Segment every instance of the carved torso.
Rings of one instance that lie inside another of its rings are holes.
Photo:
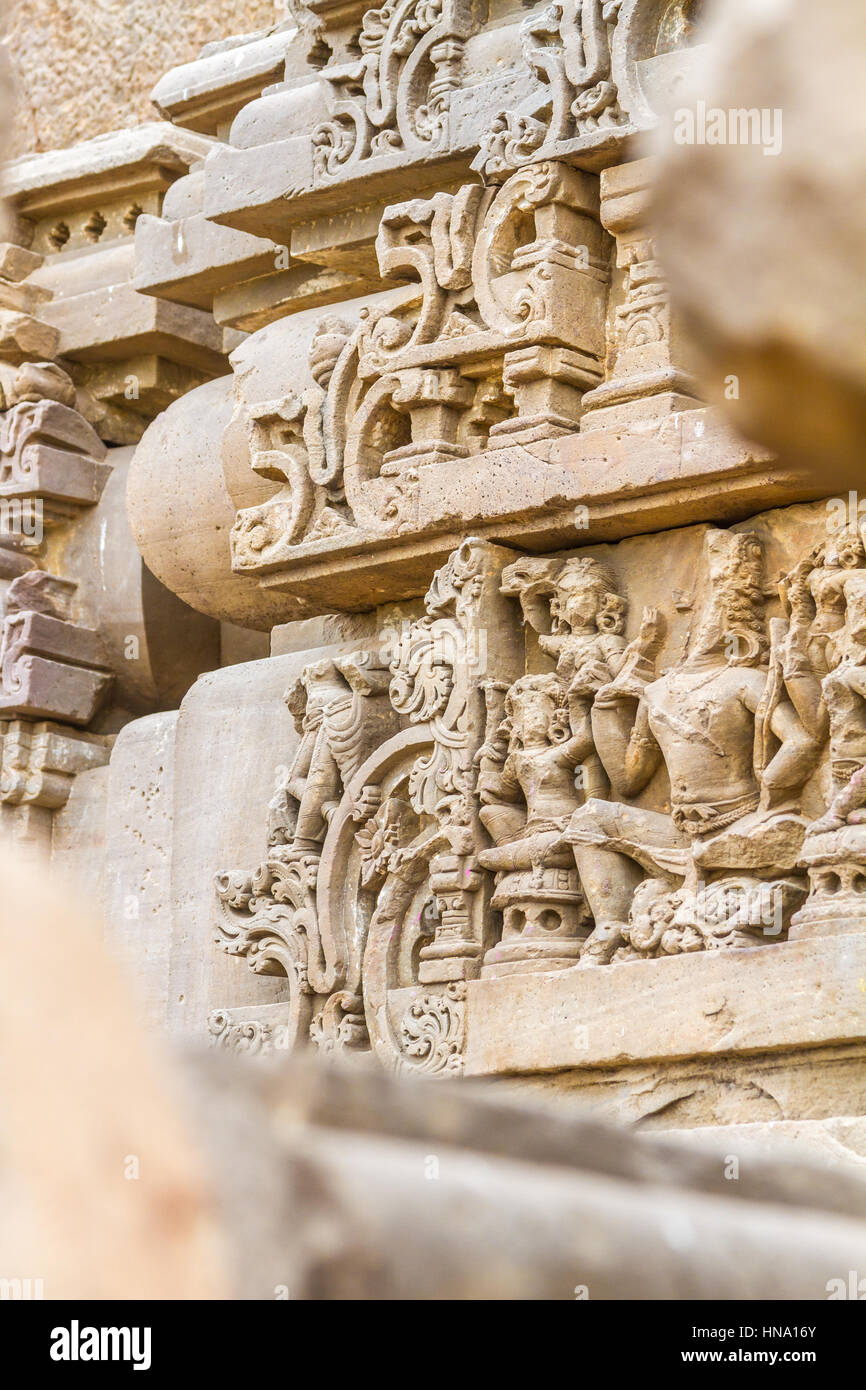
[[[721,810],[740,799],[758,801],[753,764],[754,721],[753,709],[764,688],[765,672],[744,667],[678,668],[650,684],[645,694],[649,726],[663,753],[671,784],[671,800],[674,810],[700,805]]]

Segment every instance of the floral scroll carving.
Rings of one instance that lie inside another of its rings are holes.
[[[410,1005],[400,1024],[402,1051],[401,1070],[423,1072],[434,1076],[461,1074],[463,1065],[462,1050],[464,1038],[466,985],[460,983],[448,985],[441,994],[424,994]]]
[[[326,70],[326,90],[331,110],[330,119],[313,130],[313,163],[318,178],[323,181],[365,160],[402,151],[414,153],[433,151],[447,143],[450,95],[459,84],[464,41],[477,26],[472,4],[465,0],[388,0],[379,8],[365,10],[357,44],[360,56]]]
[[[612,72],[611,41],[623,0],[560,0],[522,22],[521,35],[525,62],[540,82],[535,94],[520,109],[504,111],[495,116],[474,165],[491,181],[501,178],[516,167],[544,153],[543,149],[599,132],[614,131],[626,124]]]
[[[599,385],[603,375],[608,250],[599,220],[598,188],[591,176],[560,163],[546,162],[518,172],[498,190],[472,185],[386,207],[375,244],[382,276],[411,281],[362,310],[355,329],[332,319],[323,319],[310,346],[311,385],[282,399],[247,407],[252,470],[282,485],[267,503],[238,512],[232,534],[233,568],[262,575],[280,568],[298,547],[341,532],[383,537],[417,529],[424,468],[464,460],[478,451],[565,434],[576,426],[584,393]]]

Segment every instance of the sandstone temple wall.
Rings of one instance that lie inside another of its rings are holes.
[[[699,102],[709,45],[691,0],[574,0],[553,6],[498,0],[312,0],[281,17],[254,3],[159,7],[136,80],[154,77],[151,108],[124,84],[138,12],[116,12],[130,45],[74,129],[62,83],[45,104],[13,6],[12,50],[28,91],[6,171],[7,239],[0,251],[0,589],[0,811],[21,846],[46,845],[101,898],[109,943],[132,963],[143,1007],[153,1025],[239,1051],[369,1052],[390,1072],[483,1077],[657,1128],[777,1127],[819,1147],[866,1108],[866,529],[849,497],[828,496],[828,474],[743,436],[716,402],[737,380],[697,355],[657,245],[652,204],[671,103]],[[744,162],[767,160],[759,138],[740,150]]]
[[[129,127],[151,117],[150,88],[169,68],[196,57],[205,45],[218,45],[229,35],[265,30],[288,17],[287,7],[274,0],[163,0],[157,4],[142,0],[9,0],[4,7],[5,45],[9,56],[16,95],[10,149],[12,155],[64,147],[120,127]],[[109,61],[94,61],[99,52],[111,56]]]

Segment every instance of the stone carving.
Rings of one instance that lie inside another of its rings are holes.
[[[416,724],[428,723],[433,743],[432,754],[419,758],[409,778],[409,799],[418,816],[434,815],[437,825],[437,850],[430,859],[430,884],[440,910],[431,941],[420,949],[420,978],[425,981],[452,980],[475,972],[486,942],[485,897],[478,853],[481,844],[479,804],[476,796],[485,693],[479,677],[493,679],[511,667],[516,657],[504,646],[494,661],[487,640],[489,618],[501,608],[496,585],[500,561],[496,550],[472,538],[464,543],[436,576],[426,597],[427,616],[408,630],[393,657],[390,695],[395,708]]]
[[[105,445],[77,409],[77,390],[67,372],[55,363],[30,358],[26,347],[40,345],[36,335],[19,335],[0,349],[0,581],[4,582],[0,636],[0,714],[37,720],[52,719],[79,726],[88,725],[107,698],[113,680],[100,633],[74,619],[72,609],[76,586],[39,567],[45,548],[45,535],[98,503],[110,473]],[[40,264],[41,258],[28,252],[10,256],[7,249],[0,276],[0,303],[8,302],[17,278]],[[36,304],[47,296],[31,286]]]
[[[60,719],[76,725],[87,726],[107,696],[113,680],[101,638],[96,631],[69,620],[69,604],[75,585],[33,568],[13,579],[5,596],[5,610],[0,637],[0,712]]]
[[[75,391],[65,373],[46,370],[51,364],[28,364],[28,369],[19,368],[4,394],[11,406],[0,419],[0,497],[20,499],[39,504],[45,525],[66,521],[82,507],[96,504],[111,469],[103,462],[107,450],[83,417],[63,400]],[[36,390],[57,393],[34,398]],[[34,366],[44,369],[37,376]]]
[[[654,236],[655,159],[635,158],[661,107],[683,103],[701,6],[689,0],[577,0],[484,6],[473,0],[306,0],[294,19],[217,43],[165,75],[154,97],[163,122],[18,161],[6,174],[9,244],[0,251],[0,819],[23,845],[41,839],[60,861],[83,854],[96,885],[106,824],[106,921],[134,949],[152,1015],[234,1051],[366,1052],[406,1075],[498,1075],[657,1126],[852,1117],[866,1104],[861,978],[866,969],[866,553],[855,522],[830,537],[816,479],[814,434],[804,430],[807,476],[734,434],[700,398],[669,286],[694,259],[684,242],[665,270]],[[773,166],[766,112],[728,111],[727,133],[751,136],[735,164]],[[287,683],[297,728],[277,742],[268,715]],[[702,323],[700,276],[691,275],[689,330]],[[237,862],[203,903],[201,878]],[[31,511],[45,531],[41,543],[14,524]],[[142,560],[126,538],[123,491]],[[670,188],[665,204],[702,209]],[[171,594],[201,610],[191,625]],[[222,959],[200,947],[218,934]]]
[[[223,911],[216,943],[230,954],[245,957],[255,973],[287,974],[291,983],[290,1031],[293,1044],[313,1026],[317,1040],[348,1031],[354,1042],[358,1011],[351,985],[352,970],[348,955],[354,924],[321,922],[319,908],[321,874],[345,873],[345,862],[334,866],[333,843],[352,831],[351,805],[357,778],[378,746],[396,726],[395,716],[383,693],[389,673],[371,652],[360,651],[310,663],[286,698],[297,724],[300,740],[292,762],[283,774],[268,811],[268,858],[251,874],[231,870],[217,875],[217,891]],[[323,1017],[313,1018],[315,995],[333,1002]],[[367,781],[362,781],[356,794],[369,793]],[[336,814],[348,798],[342,817]],[[338,1006],[346,1017],[335,1017]]]
[[[332,322],[324,322],[312,343],[317,389],[253,408],[251,468],[286,485],[267,503],[239,514],[232,535],[234,569],[262,574],[279,567],[299,542],[313,542],[348,528],[379,536],[416,530],[423,468],[468,458],[481,445],[494,448],[561,435],[576,426],[584,392],[600,382],[605,348],[604,307],[608,271],[594,183],[586,174],[560,163],[541,163],[516,174],[496,191],[465,184],[459,191],[395,205],[385,210],[376,243],[381,275],[413,279],[376,308],[362,310],[357,328],[346,339]]]
[[[288,1010],[280,1004],[246,1008],[218,1009],[211,1012],[207,1021],[211,1044],[238,1055],[268,1056],[288,1046]]]
[[[866,551],[858,535],[820,545],[782,581],[782,616],[768,615],[762,543],[756,532],[706,528],[697,585],[702,597],[671,593],[672,613],[692,613],[680,650],[670,648],[664,606],[643,609],[635,636],[627,642],[628,601],[614,567],[596,554],[522,556],[471,537],[454,551],[427,591],[424,616],[392,633],[379,658],[333,657],[309,666],[289,698],[301,733],[297,753],[271,806],[268,859],[254,875],[221,875],[217,888],[227,912],[223,948],[246,957],[254,969],[287,973],[304,1008],[292,1008],[320,1048],[371,1046],[387,1066],[443,1072],[461,1069],[468,980],[777,944],[791,935],[859,930],[866,866],[859,841],[866,763]],[[804,815],[804,797],[813,805],[825,748],[832,777],[831,802],[824,816]],[[528,673],[521,655],[530,633],[538,647]],[[649,784],[665,786],[654,805],[643,801]]]
[[[616,265],[625,271],[624,300],[615,308],[611,346],[614,358],[612,377],[584,396],[581,427],[583,431],[627,425],[639,427],[642,421],[656,421],[666,413],[691,409],[698,404],[696,384],[682,365],[687,354],[676,318],[671,313],[666,281],[648,225],[648,204],[653,174],[653,160],[645,159],[607,169],[600,176],[602,224],[616,237]]]
[[[630,914],[635,890],[648,872],[658,897],[649,908],[646,888],[638,905],[654,922],[666,915],[683,932],[681,950],[720,944],[715,925],[721,918],[724,944],[742,944],[750,932],[729,931],[730,874],[748,870],[737,890],[744,897],[743,920],[753,922],[748,895],[765,895],[775,909],[764,926],[779,933],[778,902],[786,925],[795,888],[779,875],[796,869],[807,822],[800,816],[798,796],[820,752],[779,685],[775,661],[768,664],[769,640],[764,619],[760,544],[753,536],[710,530],[705,546],[710,593],[686,654],[668,673],[657,675],[654,664],[662,633],[661,614],[649,609],[616,677],[595,695],[592,720],[597,747],[614,789],[624,798],[634,798],[663,763],[671,784],[671,816],[595,799],[575,814],[569,830],[578,870],[596,922],[583,962],[611,959],[624,941],[627,955],[675,946],[671,933],[661,936],[641,921],[632,937]]]
[[[539,154],[540,147],[622,127],[626,122],[611,73],[611,33],[622,7],[622,0],[561,0],[526,18],[520,27],[525,61],[541,85],[520,109],[502,111],[494,119],[473,166],[483,172],[486,178],[493,181]]]
[[[282,483],[280,490],[266,503],[238,511],[231,538],[235,568],[263,571],[278,566],[300,539],[315,540],[349,526],[339,472],[330,470],[326,449],[324,412],[327,386],[350,335],[346,324],[336,317],[322,318],[310,345],[309,364],[314,383],[306,389],[276,401],[260,403],[248,408],[247,422],[250,446],[250,468],[259,475]]]
[[[866,624],[866,556],[861,525],[860,533],[850,527],[821,544],[787,576],[783,587],[791,611],[783,658],[783,679],[803,721],[815,740],[829,742],[829,804],[824,814],[808,826],[801,859],[810,880],[810,896],[793,921],[792,935],[798,937],[837,931],[863,931],[863,894],[866,889],[866,836],[864,832],[866,793]]]
[[[404,1072],[418,1071],[434,1076],[459,1074],[462,1070],[462,1051],[465,1016],[466,986],[462,983],[453,983],[446,986],[442,993],[421,995],[408,1009],[400,1024],[400,1031],[403,1055],[400,1068]]]
[[[500,573],[512,553],[471,538],[462,544],[436,576],[425,599],[425,617],[390,636],[376,659],[365,653],[326,658],[307,667],[289,697],[301,740],[270,807],[268,859],[252,874],[229,872],[217,875],[217,892],[224,911],[218,944],[261,973],[285,973],[291,980],[294,1037],[309,1033],[325,1049],[370,1043],[395,1066],[403,1056],[428,1058],[423,1041],[388,1020],[390,994],[408,985],[448,987],[477,973],[490,941],[489,882],[477,858],[484,839],[475,792],[485,699],[481,679],[490,671],[507,687],[519,668],[519,633],[508,634],[491,659],[486,634],[503,623],[507,602],[500,593]],[[422,1063],[438,1071],[441,1063],[432,1056]]]
[[[605,566],[589,556],[563,561],[523,559],[503,571],[503,593],[519,597],[524,618],[539,634],[539,647],[556,661],[556,674],[523,676],[508,690],[504,700],[504,718],[497,728],[488,717],[488,737],[480,758],[481,818],[496,846],[481,852],[480,863],[498,873],[492,906],[503,912],[503,939],[487,954],[485,974],[564,967],[575,962],[581,953],[589,923],[585,901],[564,832],[576,807],[588,796],[605,795],[608,783],[594,743],[590,714],[594,695],[621,667],[625,644],[622,633],[626,606]]]
[[[649,221],[654,161],[634,158],[640,134],[684,76],[698,7],[681,0],[575,0],[485,8],[470,0],[309,0],[297,22],[213,48],[160,83],[159,109],[172,124],[20,163],[10,174],[17,247],[0,247],[0,502],[40,505],[48,536],[40,548],[0,535],[2,804],[45,820],[67,801],[72,774],[104,761],[111,735],[82,735],[81,724],[116,731],[134,711],[107,699],[110,670],[88,618],[93,595],[59,577],[93,506],[113,492],[103,440],[129,442],[159,413],[137,457],[150,463],[128,496],[150,571],[216,618],[273,633],[273,652],[308,650],[287,700],[298,727],[290,749],[273,749],[236,690],[271,679],[264,644],[224,629],[225,656],[260,654],[233,690],[230,737],[241,775],[249,771],[248,739],[280,764],[251,867],[217,873],[218,948],[268,980],[238,979],[275,1003],[216,1009],[205,985],[189,1008],[231,1049],[371,1050],[388,1068],[431,1073],[521,1068],[498,1035],[496,1058],[482,1057],[486,1008],[496,1008],[552,1070],[584,1066],[560,1046],[572,1016],[593,1018],[592,1071],[658,1055],[634,1046],[640,980],[705,1021],[682,1023],[683,1055],[714,1056],[739,1021],[731,1001],[740,978],[791,980],[795,962],[835,935],[862,935],[866,849],[866,553],[855,531],[817,544],[814,511],[784,521],[754,512],[814,495],[815,487],[731,434],[698,398]],[[184,707],[174,768],[154,753],[160,794],[176,783],[180,846],[192,734],[210,686]],[[73,839],[100,784],[90,778],[68,809]],[[803,1046],[832,1045],[852,1031],[813,1030]],[[165,856],[172,895],[194,879]],[[753,1029],[751,1052],[774,1050],[775,1036]],[[664,1093],[685,1110],[683,1070]],[[777,1114],[768,1088],[749,1115]],[[559,1000],[549,1016],[515,1000]]]
[[[459,84],[463,43],[476,26],[471,0],[388,0],[379,8],[365,10],[356,43],[361,55],[346,62],[332,65],[324,72],[331,119],[317,126],[312,135],[314,170],[321,181],[364,159],[392,155],[397,149],[417,153],[432,151],[446,141],[450,94]]]
[[[45,287],[31,282],[29,277],[40,267],[43,257],[23,248],[0,243],[0,469],[0,502],[3,506],[4,531],[10,529],[5,521],[13,508],[38,517],[40,528],[68,521],[82,509],[98,502],[110,472],[105,445],[77,409],[77,390],[66,369],[43,357],[56,351],[59,335],[39,320],[37,309],[52,296]]]
[[[109,760],[110,746],[107,739],[66,728],[56,723],[15,718],[0,720],[0,801],[6,805],[38,807],[49,813],[62,807],[67,802],[76,773],[104,765]]]
[[[286,698],[301,737],[297,753],[271,803],[268,845],[287,859],[317,854],[341,795],[357,769],[393,728],[394,716],[384,696],[389,673],[369,653],[361,651],[347,657],[327,658],[309,665]]]

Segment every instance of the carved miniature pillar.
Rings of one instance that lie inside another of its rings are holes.
[[[587,926],[587,915],[578,875],[574,867],[539,867],[535,869],[499,874],[491,906],[503,914],[502,938],[486,954],[482,974],[486,977],[560,969],[575,965],[583,949]]]
[[[650,157],[605,170],[601,175],[601,221],[616,236],[617,266],[626,269],[625,300],[616,310],[613,328],[615,359],[612,378],[583,397],[582,431],[629,425],[700,405],[693,380],[680,366],[682,347],[676,324],[672,319],[666,283],[646,226],[653,162]]]
[[[490,433],[493,442],[501,435],[528,442],[535,438],[559,434],[574,429],[580,414],[584,393],[598,381],[597,372],[581,354],[567,348],[540,345],[516,350],[505,354],[503,365],[503,383],[506,390],[513,396],[517,410],[517,418],[493,426]]]
[[[516,404],[517,417],[492,425],[489,446],[550,437],[573,431],[580,417],[584,393],[602,380],[605,345],[605,307],[608,278],[608,242],[598,219],[598,177],[556,161],[544,161],[518,171],[502,186],[486,213],[473,256],[472,278],[483,319],[504,341],[503,383]]]
[[[789,931],[789,940],[866,933],[866,826],[854,824],[806,836],[800,860],[808,872],[810,887],[808,899],[793,917]]]
[[[422,984],[443,983],[474,977],[479,973],[482,956],[490,945],[490,879],[480,866],[478,856],[486,841],[475,793],[477,774],[476,756],[484,738],[486,701],[484,686],[490,679],[508,685],[520,674],[523,664],[522,633],[500,588],[502,568],[515,558],[513,551],[472,538],[464,542],[437,574],[425,599],[428,617],[410,631],[392,667],[391,699],[396,709],[410,714],[420,708],[416,678],[412,675],[420,643],[430,648],[434,666],[448,670],[448,700],[430,721],[435,753],[418,771],[413,793],[439,823],[438,848],[430,862],[430,886],[439,907],[433,939],[420,950],[419,980]]]
[[[392,397],[393,406],[409,414],[412,438],[411,443],[386,453],[381,471],[383,476],[401,472],[407,468],[434,463],[457,457],[466,457],[470,451],[465,445],[457,443],[457,434],[462,413],[472,405],[475,394],[473,384],[461,377],[457,371],[449,368],[415,368],[400,372],[400,381]]]
[[[48,293],[22,281],[42,259],[18,247],[0,247],[0,588],[2,592],[0,639],[0,713],[40,719],[50,718],[84,726],[89,723],[106,696],[112,680],[102,643],[96,631],[75,622],[71,607],[76,586],[39,567],[46,531],[63,525],[99,500],[111,470],[102,441],[76,408],[76,388],[67,373],[53,362],[33,360],[31,352],[56,349],[57,334],[41,325],[33,314]]]

